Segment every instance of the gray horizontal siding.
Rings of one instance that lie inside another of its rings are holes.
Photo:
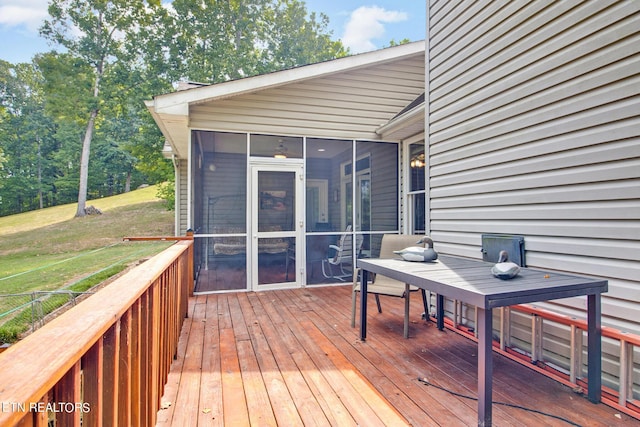
[[[319,78],[223,100],[191,106],[190,127],[195,128],[231,131],[272,133],[375,140],[380,138],[374,131],[392,118],[424,91],[424,57],[416,54],[415,58],[342,73],[331,77]]]
[[[178,235],[185,235],[188,228],[190,227],[188,223],[188,211],[189,207],[188,202],[188,170],[186,161],[180,161],[176,179],[177,177],[176,188],[177,192],[176,197],[179,201],[178,206],[179,206],[177,214],[178,230]]]
[[[440,1],[429,4],[428,83],[429,90],[427,116],[429,163],[429,229],[439,252],[480,258],[481,233],[524,234],[527,266],[609,278],[609,291],[603,298],[603,323],[640,334],[640,1],[493,1]],[[545,308],[585,318],[585,299],[575,298],[541,304]],[[549,326],[549,337],[545,345],[554,354],[566,354],[566,336]],[[617,363],[616,350],[605,348],[607,363]]]

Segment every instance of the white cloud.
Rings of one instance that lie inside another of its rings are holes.
[[[28,31],[37,32],[44,20],[48,15],[48,0],[0,0],[0,25],[11,27],[15,27],[24,26]]]
[[[384,24],[404,21],[408,19],[407,13],[396,11],[389,11],[377,6],[362,6],[352,12],[350,18],[345,27],[345,31],[342,40],[343,44],[348,47],[354,53],[362,52],[376,49],[376,45],[371,40],[378,39],[384,36],[385,32]]]
[[[174,14],[175,14],[175,9],[172,3],[173,0],[166,0],[162,2],[162,7],[163,7],[169,11],[169,13]]]

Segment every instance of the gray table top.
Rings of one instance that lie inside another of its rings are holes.
[[[522,268],[519,275],[509,280],[504,280],[494,277],[489,269],[494,264],[472,259],[441,255],[436,262],[410,262],[399,259],[357,259],[357,267],[379,274],[455,299],[487,309],[505,306],[585,295],[592,295],[607,292],[608,288],[607,280],[529,268]]]

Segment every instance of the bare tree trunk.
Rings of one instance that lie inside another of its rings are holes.
[[[130,192],[131,188],[131,171],[128,171],[127,174],[126,183],[124,192],[126,193]]]
[[[90,152],[90,148],[95,121],[98,113],[98,109],[93,109],[91,113],[87,126],[83,142],[82,149],[80,169],[80,176],[77,211],[76,212],[75,217],[84,217],[86,214],[85,210],[87,197],[88,185],[88,173]]]
[[[43,203],[42,180],[42,172],[41,149],[41,144],[39,138],[36,139],[37,142],[38,150],[38,190],[39,208],[43,210]]]
[[[87,197],[88,185],[88,173],[91,141],[96,119],[99,111],[97,107],[91,110],[91,111],[83,141],[80,168],[80,177],[78,197],[78,205],[75,217],[84,217],[86,214],[85,210]],[[100,90],[100,84],[104,69],[104,56],[96,67],[96,72],[93,90],[93,98],[98,101]],[[98,31],[100,34],[101,25]],[[100,20],[103,19],[101,15]]]

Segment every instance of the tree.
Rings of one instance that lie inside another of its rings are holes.
[[[90,152],[94,129],[103,102],[110,94],[102,94],[103,82],[109,74],[114,63],[118,62],[122,66],[136,58],[134,54],[123,47],[133,47],[135,43],[127,43],[127,40],[135,39],[138,27],[145,25],[147,18],[147,2],[140,0],[51,0],[48,10],[50,17],[41,28],[41,34],[48,39],[65,47],[69,54],[83,61],[84,65],[90,67],[92,72],[92,88],[88,104],[90,105],[83,138],[80,165],[80,174],[76,217],[84,216],[87,197]],[[159,1],[153,1],[153,5],[159,6]]]
[[[389,47],[397,46],[410,43],[411,41],[410,39],[406,38],[405,38],[398,41],[394,40],[396,39],[391,39],[389,43]]]
[[[125,176],[130,185],[124,184],[125,192],[132,185],[136,186],[143,183],[139,180],[144,177],[152,183],[165,181],[172,175],[171,162],[162,157],[163,137],[148,111],[143,101],[150,98],[155,94],[170,91],[172,87],[169,78],[170,71],[166,69],[167,65],[156,59],[157,34],[150,33],[139,36],[139,44],[147,44],[140,50],[145,58],[141,61],[137,61],[133,67],[124,68],[119,63],[114,65],[114,69],[106,83],[110,87],[112,95],[103,105],[104,117],[100,130],[105,141],[104,147],[110,145],[109,154],[102,153],[101,158],[109,158],[118,165],[113,170],[116,175]]]
[[[180,77],[193,81],[216,83],[230,80],[336,58],[348,54],[341,42],[331,41],[327,28],[328,18],[322,14],[318,22],[315,12],[308,17],[304,2],[296,0],[230,0],[224,1],[174,0],[172,4],[173,12],[167,16],[166,32],[169,62],[180,71]]]
[[[348,52],[340,41],[331,41],[331,34],[328,30],[329,19],[325,14],[308,13],[304,3],[296,0],[279,0],[272,5],[264,19],[264,31],[263,36],[266,48],[261,51],[259,73],[264,73],[333,59],[346,56]]]
[[[42,35],[64,49],[36,55],[31,64],[12,65],[0,60],[0,174],[4,179],[0,180],[0,215],[60,203],[78,202],[76,216],[84,216],[87,199],[124,191],[139,184],[165,181],[173,175],[172,164],[161,156],[164,139],[143,102],[154,95],[173,91],[172,82],[184,79],[214,83],[335,58],[347,54],[341,43],[332,41],[326,30],[328,21],[325,15],[308,14],[303,2],[296,0],[178,0],[162,5],[159,0],[50,0],[48,17],[41,29]]]
[[[0,154],[0,214],[10,214],[43,207],[51,204],[50,196],[53,189],[52,177],[55,173],[55,166],[52,160],[52,154],[57,148],[57,143],[54,137],[55,126],[51,119],[44,113],[42,76],[37,68],[32,64],[22,64],[12,65],[5,61],[0,61]]]

